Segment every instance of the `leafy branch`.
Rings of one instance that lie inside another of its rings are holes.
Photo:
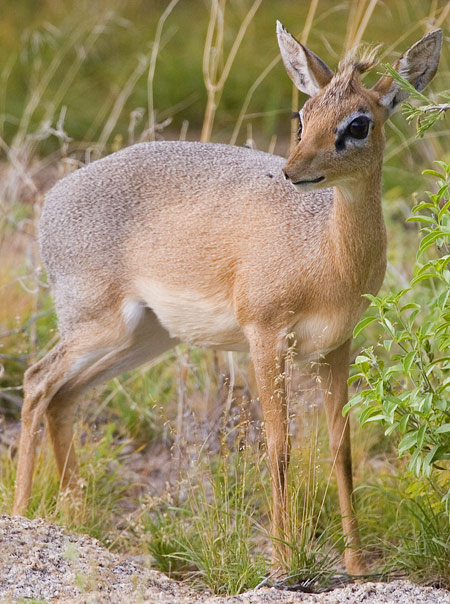
[[[420,137],[440,119],[444,118],[446,111],[450,110],[450,93],[446,91],[439,94],[444,103],[435,103],[428,97],[415,89],[413,85],[399,74],[390,64],[384,64],[383,66],[388,74],[392,77],[402,90],[405,90],[414,99],[420,101],[421,105],[415,106],[408,102],[404,102],[402,106],[402,111],[407,121],[410,122],[417,119],[417,136]]]

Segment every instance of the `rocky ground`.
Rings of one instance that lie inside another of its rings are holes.
[[[279,604],[303,602],[310,604],[450,604],[450,592],[440,589],[418,586],[408,581],[396,581],[389,583],[374,583],[354,584],[322,594],[316,595],[282,591],[267,587],[232,597],[219,597],[204,592],[200,594],[185,585],[169,579],[162,573],[146,568],[142,561],[113,554],[106,549],[96,540],[86,536],[76,536],[59,527],[40,520],[0,516],[0,603],[10,603],[27,601],[77,603],[105,603],[191,604]]]

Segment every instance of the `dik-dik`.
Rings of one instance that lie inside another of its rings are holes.
[[[393,110],[407,95],[390,77],[384,76],[369,90],[362,85],[359,75],[374,66],[372,56],[347,55],[336,73],[278,24],[277,33],[284,65],[297,88],[310,97],[300,112],[299,141],[288,159],[241,147],[183,142],[139,143],[95,162],[63,179],[47,194],[40,221],[41,254],[52,285],[60,331],[60,343],[26,372],[14,514],[24,514],[29,500],[37,441],[41,422],[45,416],[63,487],[79,489],[79,475],[73,444],[74,407],[79,396],[93,386],[144,363],[181,342],[225,350],[250,350],[263,412],[273,496],[273,536],[283,539],[289,536],[286,472],[290,455],[283,379],[286,348],[295,341],[296,357],[299,361],[319,360],[331,450],[334,457],[345,545],[345,562],[349,574],[365,573],[356,518],[352,508],[352,480],[349,426],[341,411],[347,400],[347,382],[352,331],[368,304],[363,294],[376,294],[382,284],[386,262],[386,238],[380,195],[384,142],[383,125]],[[399,58],[395,68],[420,91],[433,79],[438,65],[442,35],[439,29],[426,35]]]

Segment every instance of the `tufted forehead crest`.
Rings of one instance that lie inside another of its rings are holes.
[[[378,52],[381,45],[372,45],[362,44],[349,50],[341,60],[335,77],[349,77],[355,74],[361,74],[368,71],[377,65],[378,61]]]

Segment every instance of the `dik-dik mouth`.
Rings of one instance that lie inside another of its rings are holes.
[[[296,181],[291,184],[295,185],[302,185],[317,184],[324,181],[326,177],[322,176],[321,176],[314,179],[307,179]]]

